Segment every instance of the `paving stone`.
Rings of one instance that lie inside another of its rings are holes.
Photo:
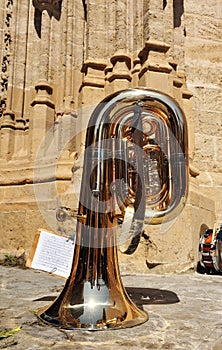
[[[149,314],[149,321],[136,327],[121,330],[92,332],[82,330],[66,331],[40,324],[35,315],[35,311],[49,303],[49,301],[39,300],[45,297],[49,299],[59,294],[64,284],[64,280],[43,272],[27,269],[0,266],[0,321],[1,328],[11,329],[22,325],[22,329],[12,336],[5,339],[0,340],[0,349],[25,350],[37,350],[50,349],[56,350],[69,349],[81,350],[86,349],[97,349],[102,348],[103,350],[130,349],[134,350],[139,349],[163,349],[218,350],[222,348],[222,296],[221,292],[222,276],[212,275],[202,275],[195,273],[176,274],[126,275],[122,276],[123,282],[128,292],[135,301],[142,303],[144,308]],[[141,294],[146,297],[141,301]]]

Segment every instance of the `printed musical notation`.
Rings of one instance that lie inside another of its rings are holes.
[[[36,234],[30,254],[27,260],[26,266],[31,268],[36,269],[42,270],[64,278],[68,277],[70,272],[72,263],[74,248],[74,241],[65,237],[52,233],[48,232],[44,230],[38,230]]]

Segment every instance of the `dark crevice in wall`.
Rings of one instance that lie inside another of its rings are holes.
[[[41,38],[41,30],[42,18],[42,14],[40,10],[36,9],[35,8],[34,20],[34,24],[38,37]]]
[[[163,0],[163,11],[167,5],[167,0]]]
[[[181,25],[181,19],[184,12],[184,0],[173,0],[173,16],[174,28],[182,26]]]
[[[87,20],[87,4],[85,0],[82,0],[84,12],[84,18],[86,22]]]

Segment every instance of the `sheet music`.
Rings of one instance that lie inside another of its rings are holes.
[[[70,272],[72,263],[74,248],[74,241],[66,238],[66,237],[61,236],[41,230],[40,232],[38,241],[34,255],[30,265],[28,265],[32,268],[42,270],[62,277],[67,278]]]

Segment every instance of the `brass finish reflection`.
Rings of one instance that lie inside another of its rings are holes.
[[[181,211],[185,203],[187,192],[188,175],[187,156],[187,134],[185,118],[182,111],[176,103],[168,96],[159,92],[145,89],[130,89],[115,94],[107,98],[96,107],[90,119],[87,132],[81,190],[77,217],[76,240],[73,263],[71,273],[62,292],[51,305],[39,313],[40,319],[47,323],[67,329],[77,329],[82,328],[90,330],[116,329],[134,326],[145,322],[148,318],[147,313],[132,302],[123,286],[119,270],[117,251],[117,233],[120,237],[124,230],[122,250],[129,255],[134,252],[138,244],[145,222],[151,224],[161,223],[164,218],[172,219]],[[58,218],[62,219],[67,215],[60,211]]]

